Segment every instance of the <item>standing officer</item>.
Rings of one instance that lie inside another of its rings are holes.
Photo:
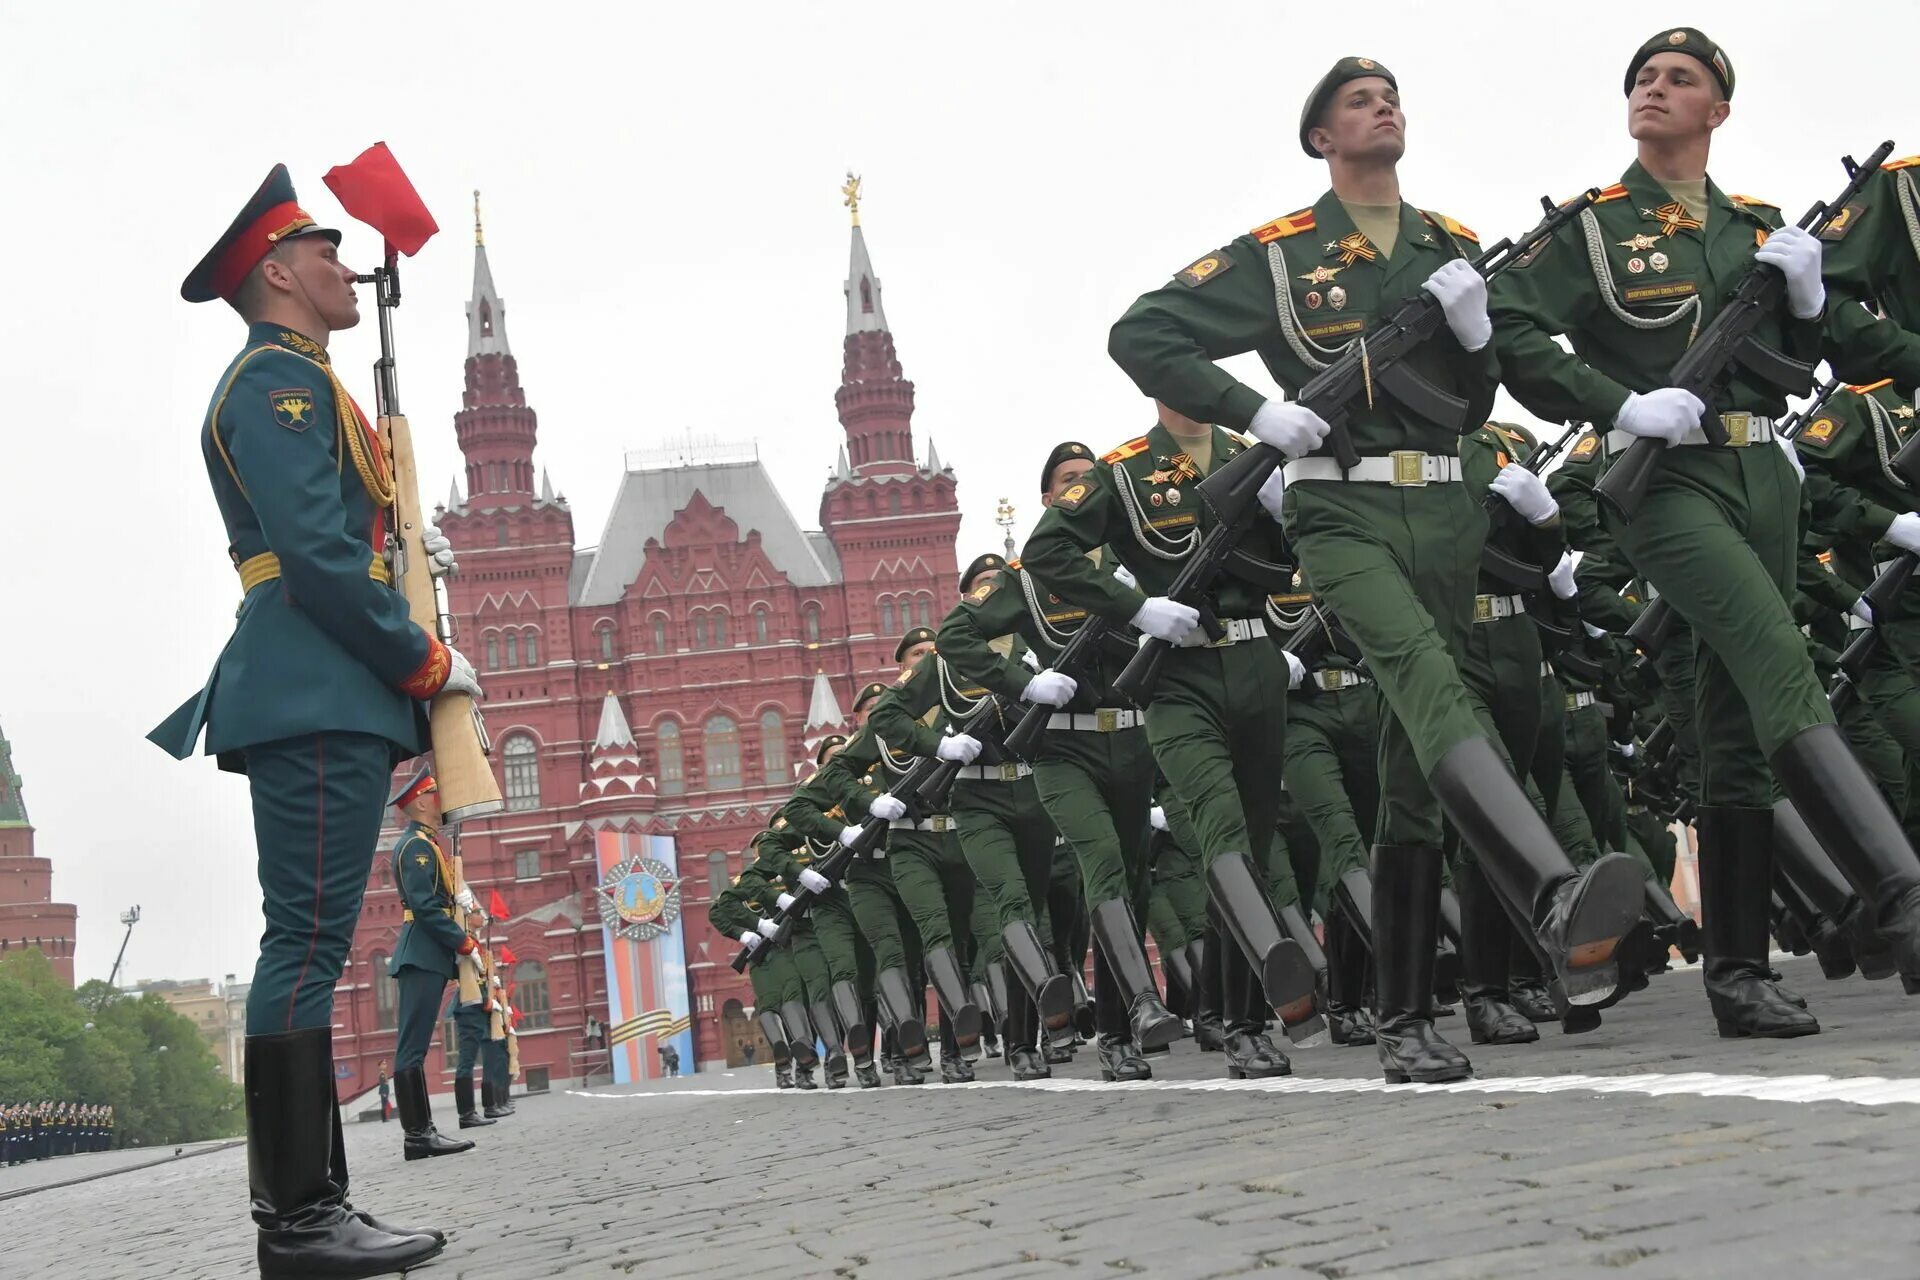
[[[441,815],[436,783],[430,771],[423,768],[393,796],[392,803],[408,820],[393,848],[392,871],[404,905],[403,922],[390,964],[390,972],[399,986],[394,1085],[402,1122],[404,1159],[412,1160],[467,1151],[473,1141],[446,1138],[435,1130],[423,1067],[447,983],[456,977],[462,957],[472,957],[478,945],[451,916],[456,888],[454,871],[436,837]]]
[[[476,953],[482,971],[479,975],[479,999],[462,1003],[458,984],[454,989],[444,1016],[454,1021],[457,1044],[454,1087],[460,1128],[482,1127],[496,1123],[493,1119],[483,1116],[476,1106],[473,1076],[488,1034],[487,997],[489,977],[485,950]],[[470,916],[470,927],[485,927],[485,914],[476,912],[477,920]]]
[[[247,342],[215,385],[201,434],[202,451],[243,593],[235,629],[206,684],[148,737],[178,759],[192,755],[202,731],[221,768],[249,776],[266,926],[248,1000],[245,1081],[251,1198],[262,1275],[374,1275],[404,1269],[440,1251],[443,1237],[385,1229],[346,1203],[344,1153],[335,1150],[336,1110],[331,1035],[333,992],[351,942],[377,841],[391,769],[426,748],[426,702],[445,688],[479,695],[467,660],[413,623],[383,559],[394,482],[380,440],[328,362],[330,335],[359,323],[353,271],[338,258],[339,232],[320,229],[298,204],[285,166],[277,166],[180,288],[187,302],[224,300],[247,322]],[[452,563],[435,530],[437,573]]]
[[[488,984],[487,1034],[482,1048],[483,1058],[482,1108],[484,1117],[492,1119],[503,1118],[516,1113],[510,1097],[511,1075],[508,1037],[511,1033],[511,1010],[507,1002],[507,992],[499,970],[500,958],[496,951],[490,958]]]
[[[1538,416],[1613,425],[1610,449],[1649,437],[1668,447],[1633,520],[1605,517],[1625,556],[1694,629],[1702,777],[1698,833],[1707,994],[1722,1035],[1782,1037],[1817,1033],[1818,1023],[1772,976],[1767,942],[1774,826],[1767,766],[1899,949],[1903,971],[1920,978],[1920,864],[1893,815],[1840,733],[1789,607],[1799,526],[1800,480],[1772,425],[1787,407],[1779,390],[1742,370],[1735,373],[1723,403],[1704,405],[1689,391],[1664,385],[1669,369],[1758,261],[1786,277],[1785,304],[1756,331],[1758,341],[1804,361],[1818,358],[1827,308],[1819,240],[1783,222],[1777,208],[1749,197],[1727,197],[1706,175],[1712,133],[1728,118],[1735,76],[1724,50],[1695,28],[1663,31],[1635,50],[1623,80],[1638,158],[1578,223],[1500,281],[1495,309],[1502,363],[1514,394]],[[1700,420],[1709,410],[1720,415],[1728,443],[1708,445]],[[1565,335],[1577,356],[1555,342]]]
[[[1465,259],[1477,238],[1457,221],[1404,203],[1397,173],[1406,128],[1395,77],[1372,59],[1347,57],[1317,83],[1303,107],[1298,135],[1303,151],[1328,162],[1332,187],[1313,206],[1270,222],[1186,268],[1168,285],[1142,297],[1114,327],[1108,349],[1143,391],[1190,415],[1244,430],[1286,454],[1284,515],[1311,589],[1334,612],[1360,649],[1389,708],[1380,744],[1381,816],[1373,853],[1377,1050],[1387,1080],[1444,1081],[1471,1073],[1466,1057],[1437,1034],[1428,1015],[1442,877],[1441,812],[1474,847],[1489,878],[1516,917],[1526,921],[1573,1003],[1606,999],[1616,980],[1612,952],[1636,914],[1639,877],[1625,860],[1577,873],[1475,713],[1456,666],[1468,629],[1486,517],[1461,480],[1458,435],[1486,421],[1498,380],[1484,281]],[[1446,328],[1410,355],[1408,368],[1467,403],[1460,422],[1433,423],[1383,394],[1354,406],[1348,430],[1361,463],[1345,472],[1322,445],[1328,425],[1302,406],[1267,399],[1214,364],[1221,357],[1256,349],[1280,386],[1296,390],[1364,336],[1373,321],[1424,290],[1445,309]]]

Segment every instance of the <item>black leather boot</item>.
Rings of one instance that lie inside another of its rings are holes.
[[[906,971],[897,967],[880,972],[876,977],[876,994],[881,1021],[895,1039],[895,1050],[903,1061],[915,1065],[930,1059],[925,1028],[917,1013]],[[896,1083],[909,1083],[900,1079],[896,1071]]]
[[[1195,1006],[1193,994],[1195,979],[1191,958],[1187,946],[1163,950],[1160,954],[1161,965],[1165,976],[1166,993],[1164,1003],[1170,1012],[1183,1019],[1191,1017]]]
[[[1096,1042],[1096,1050],[1101,1065],[1102,1079],[1108,1082],[1134,1082],[1152,1079],[1152,1069],[1132,1041],[1110,1034],[1098,1034]]]
[[[1074,1036],[1075,992],[1073,983],[1066,975],[1055,972],[1051,957],[1041,942],[1035,926],[1028,922],[1019,922],[1005,927],[1002,937],[1007,967],[1037,1009],[1041,1025],[1050,1044],[1065,1046],[1071,1044]]]
[[[424,1236],[444,1245],[446,1237],[443,1232],[431,1227],[401,1227],[381,1221],[367,1211],[356,1209],[348,1199],[349,1175],[345,1155],[337,1085],[338,1073],[334,1070],[331,1074],[336,1083],[333,1092],[333,1106],[330,1113],[332,1138],[329,1163],[329,1178],[334,1187],[341,1207],[367,1225],[379,1231],[398,1236]],[[103,1141],[94,1150],[106,1149]]]
[[[1801,904],[1805,911],[1806,940],[1829,979],[1844,978],[1857,970],[1871,981],[1891,977],[1897,968],[1893,951],[1866,926],[1866,912],[1858,895],[1829,857],[1790,800],[1780,800],[1773,806],[1776,886],[1791,903]]]
[[[1443,853],[1434,847],[1379,845],[1372,852],[1377,1053],[1387,1082],[1436,1083],[1470,1078],[1472,1071],[1466,1056],[1437,1033],[1429,1016]]]
[[[1213,857],[1206,871],[1212,917],[1245,958],[1260,981],[1266,999],[1280,1017],[1283,1026],[1306,1022],[1315,1017],[1316,971],[1299,944],[1285,935],[1251,859],[1245,853],[1225,852]]]
[[[1491,739],[1470,738],[1447,750],[1427,779],[1445,814],[1478,859],[1483,874],[1518,918],[1528,921],[1536,942],[1572,1006],[1591,1005],[1607,999],[1619,981],[1615,953],[1622,939],[1639,919],[1644,896],[1641,868],[1625,854],[1605,854],[1584,870],[1576,870]]]
[[[1543,978],[1539,959],[1528,940],[1515,929],[1510,937],[1510,950],[1508,966],[1509,1002],[1521,1013],[1536,1024],[1559,1020],[1557,1008]]]
[[[1458,894],[1443,881],[1440,896],[1439,923],[1439,939],[1436,950],[1435,981],[1437,998],[1448,999],[1455,997],[1460,991],[1464,958],[1461,953],[1463,928],[1461,903]]]
[[[1665,886],[1649,879],[1645,883],[1646,911],[1662,944],[1678,950],[1689,964],[1699,959],[1699,928],[1693,917],[1679,907]]]
[[[982,1012],[972,999],[970,989],[957,957],[951,948],[942,947],[929,950],[925,956],[925,966],[939,1002],[943,1023],[950,1026],[958,1056],[969,1062],[979,1058]]]
[[[1235,945],[1223,944],[1218,947],[1224,1032],[1222,1049],[1229,1079],[1278,1077],[1291,1074],[1291,1065],[1285,1054],[1264,1033],[1267,998],[1245,952]]]
[[[1368,953],[1355,937],[1345,911],[1337,909],[1330,912],[1326,921],[1326,951],[1328,966],[1326,1013],[1330,1040],[1339,1046],[1361,1046],[1375,1043],[1372,1015],[1366,1007],[1365,976]]]
[[[1372,949],[1372,905],[1373,887],[1371,873],[1367,868],[1357,868],[1344,873],[1337,879],[1333,888],[1333,904],[1344,914],[1350,927],[1353,940],[1370,953]]]
[[[400,1272],[438,1254],[444,1244],[424,1235],[396,1235],[376,1229],[347,1208],[332,1173],[334,1086],[330,1027],[246,1037],[245,1058],[248,1167],[252,1214],[258,1228],[257,1257],[260,1274],[268,1280],[316,1277],[345,1280]]]
[[[780,1007],[780,1017],[786,1029],[788,1043],[796,1071],[804,1067],[809,1073],[817,1065],[819,1058],[816,1042],[816,1034],[804,1000],[790,1000]]]
[[[832,984],[831,997],[836,1018],[842,1029],[846,1051],[856,1065],[871,1062],[873,1053],[872,1025],[852,983],[843,980]]]
[[[1118,1001],[1127,1021],[1131,1043],[1142,1051],[1166,1046],[1185,1033],[1181,1021],[1161,1001],[1130,905],[1125,899],[1113,898],[1095,905],[1090,912],[1091,932],[1113,989],[1101,988],[1099,1002]]]
[[[1704,983],[1721,1037],[1787,1038],[1818,1033],[1820,1025],[1813,1016],[1784,997],[1775,986],[1769,959],[1768,919],[1771,896],[1774,815],[1771,809],[1701,806],[1696,823],[1703,919]]]
[[[1205,1052],[1218,1052],[1225,1047],[1225,1028],[1221,1010],[1221,982],[1219,966],[1221,943],[1217,933],[1210,929],[1189,943],[1188,948],[1192,968],[1195,975],[1193,1030],[1196,1047]]]
[[[476,1145],[470,1140],[448,1138],[439,1134],[432,1121],[430,1102],[422,1069],[417,1066],[394,1072],[393,1083],[404,1134],[404,1159],[408,1161],[464,1152]]]
[[[1006,1015],[1001,1027],[1006,1063],[1016,1081],[1050,1078],[1051,1070],[1039,1047],[1039,1023],[1037,1011],[1025,987],[1019,981],[1010,981],[1006,994]]]
[[[982,1043],[987,1057],[1000,1057],[1004,1047],[999,1031],[1005,1017],[1006,992],[1009,980],[1004,961],[994,961],[984,966],[985,978],[974,983],[974,1002],[983,1011]]]
[[[846,1087],[849,1082],[849,1061],[843,1049],[835,1045],[827,1054],[824,1065],[824,1074],[828,1090],[838,1090]]]
[[[460,1128],[483,1127],[495,1124],[495,1120],[483,1117],[475,1107],[474,1085],[472,1076],[456,1076],[454,1083],[457,1110]]]
[[[854,1068],[854,1079],[860,1089],[880,1088],[882,1083],[878,1068],[874,1062],[870,1060],[865,1062],[857,1063]]]
[[[1504,909],[1483,877],[1469,851],[1458,860],[1455,877],[1460,930],[1459,949],[1462,999],[1470,1036],[1474,1044],[1519,1044],[1537,1041],[1540,1035],[1532,1022],[1511,1005],[1508,995],[1508,961],[1515,932]]]
[[[488,1118],[498,1119],[510,1114],[500,1099],[497,1085],[492,1080],[483,1078],[481,1089],[483,1115]]]

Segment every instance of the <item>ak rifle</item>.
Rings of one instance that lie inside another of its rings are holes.
[[[1378,389],[1429,422],[1460,435],[1480,425],[1466,422],[1467,402],[1433,385],[1410,367],[1406,358],[1446,323],[1439,301],[1423,291],[1401,302],[1384,321],[1347,345],[1340,356],[1301,387],[1294,400],[1328,423],[1327,445],[1344,471],[1361,462],[1347,425],[1357,402],[1372,406]],[[1210,526],[1165,593],[1168,597],[1199,611],[1207,638],[1218,642],[1226,631],[1207,603],[1207,594],[1230,560],[1258,508],[1258,491],[1287,458],[1275,447],[1260,442],[1239,452],[1202,481],[1197,490]],[[1503,239],[1470,263],[1485,280],[1492,281],[1586,209],[1600,196],[1596,187],[1557,208],[1544,197],[1545,218],[1517,240]],[[1144,708],[1151,701],[1170,642],[1145,636],[1137,653],[1114,683],[1114,689]]]

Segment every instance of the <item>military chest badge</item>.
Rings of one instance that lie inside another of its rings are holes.
[[[1892,413],[1896,416],[1903,419],[1913,419],[1916,415],[1916,411],[1913,405],[1903,404],[1893,408]]]
[[[1149,501],[1152,506],[1158,507],[1164,504],[1165,499],[1163,494],[1159,491],[1154,491],[1149,496]]]
[[[1182,492],[1178,489],[1172,489],[1167,492],[1166,497],[1167,502],[1171,505],[1177,506],[1183,501]]]
[[[1307,283],[1316,285],[1325,284],[1333,280],[1346,267],[1330,267],[1323,264],[1314,267],[1311,271],[1300,274],[1297,278]]]
[[[1343,287],[1335,286],[1328,291],[1327,299],[1330,306],[1336,310],[1341,310],[1347,305],[1348,297],[1347,291]]]
[[[1377,250],[1363,233],[1355,231],[1327,245],[1327,253],[1339,253],[1342,268],[1349,267],[1356,261],[1374,262],[1377,257]]]
[[[1658,238],[1644,233],[1638,233],[1628,239],[1616,242],[1619,247],[1627,248],[1634,252],[1643,252],[1654,247],[1658,242]]]
[[[1659,220],[1661,224],[1661,234],[1671,239],[1679,230],[1703,228],[1702,221],[1691,216],[1685,205],[1678,201],[1672,201],[1657,208],[1640,210],[1643,216]]]
[[[1670,260],[1667,254],[1660,252],[1654,252],[1648,256],[1648,265],[1656,272],[1664,272],[1668,270],[1670,264]]]
[[[619,937],[638,942],[649,941],[668,933],[680,914],[680,881],[671,868],[659,860],[636,855],[617,864],[594,891],[602,924]]]
[[[1641,258],[1636,256],[1629,259],[1626,264],[1626,268],[1629,273],[1637,275],[1643,273],[1646,268],[1646,262]]]
[[[1310,310],[1316,310],[1322,305],[1323,296],[1319,290],[1310,290],[1303,296],[1303,303]]]

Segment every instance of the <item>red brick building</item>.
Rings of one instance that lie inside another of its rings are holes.
[[[12,763],[11,745],[0,732],[0,956],[22,948],[38,948],[48,957],[55,970],[69,986],[73,985],[77,911],[73,905],[51,901],[52,864],[49,859],[36,855],[34,830],[25,807],[21,780]]]
[[[789,794],[814,742],[867,680],[892,677],[895,640],[910,625],[935,623],[956,599],[957,482],[930,442],[918,460],[911,430],[915,387],[903,375],[856,213],[846,293],[844,363],[835,399],[840,430],[818,426],[820,459],[832,465],[813,531],[796,520],[752,446],[651,457],[632,454],[596,544],[578,546],[572,510],[534,463],[538,424],[507,336],[507,312],[477,228],[463,405],[454,422],[466,472],[436,516],[459,554],[460,572],[448,582],[458,644],[480,670],[506,814],[466,824],[459,841],[467,876],[483,901],[497,888],[512,914],[493,934],[513,948],[523,1063],[533,1081],[578,1077],[605,1059],[587,1044],[587,1021],[608,1022],[593,833],[604,828],[676,837],[694,1052],[702,1065],[726,1060],[747,1030],[752,990],[727,964],[736,945],[709,930],[706,903],[742,869],[741,850]],[[380,858],[335,1006],[343,1093],[371,1084],[392,1048],[394,987],[384,973],[402,911]]]

